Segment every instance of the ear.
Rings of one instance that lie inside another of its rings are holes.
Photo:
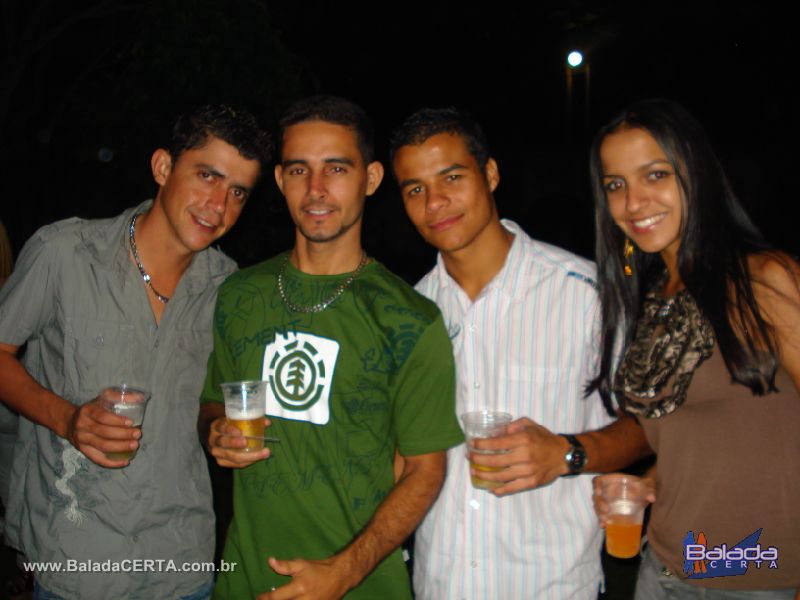
[[[367,178],[366,195],[371,196],[378,188],[384,176],[384,169],[382,164],[378,161],[374,161],[367,166]]]
[[[494,192],[498,185],[500,181],[500,176],[498,167],[496,162],[493,158],[489,158],[485,167],[485,175],[487,183],[491,192]]]
[[[151,168],[154,179],[159,186],[164,186],[172,170],[172,162],[170,154],[166,149],[160,148],[153,153],[151,160]]]
[[[276,164],[274,168],[274,178],[279,189],[283,194],[283,169],[281,164]]]

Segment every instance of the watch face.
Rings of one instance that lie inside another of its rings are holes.
[[[577,469],[581,469],[584,465],[585,461],[585,453],[578,448],[574,448],[571,454],[570,458],[570,462],[573,467]]]
[[[585,450],[578,440],[572,436],[566,436],[571,445],[571,447],[566,455],[566,459],[570,474],[577,474],[582,472],[586,462],[586,454]]]

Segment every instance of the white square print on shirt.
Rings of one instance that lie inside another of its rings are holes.
[[[334,340],[306,333],[289,332],[285,335],[276,335],[275,340],[266,346],[262,370],[262,379],[268,382],[266,402],[266,415],[313,423],[319,425],[327,424],[330,418],[330,395],[340,344]]]

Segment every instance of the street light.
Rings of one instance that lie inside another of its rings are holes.
[[[567,134],[567,138],[571,140],[572,132],[573,92],[573,71],[582,72],[584,76],[584,134],[588,134],[589,122],[590,88],[590,65],[581,51],[573,49],[567,53],[566,62],[566,88]]]
[[[568,66],[574,69],[579,67],[583,62],[583,55],[580,51],[574,50],[569,52],[567,58],[567,62]]]

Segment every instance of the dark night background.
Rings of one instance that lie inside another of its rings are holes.
[[[518,220],[531,235],[591,258],[593,251],[593,219],[588,180],[588,144],[595,130],[628,102],[652,96],[670,97],[686,105],[705,125],[744,204],[770,240],[796,255],[800,249],[790,211],[797,157],[789,138],[797,128],[793,26],[788,17],[762,2],[725,3],[713,8],[701,3],[585,2],[481,3],[480,8],[460,3],[378,3],[272,2],[268,0],[3,0],[0,4],[0,219],[6,225],[16,254],[38,226],[74,215],[90,218],[113,216],[155,193],[148,162],[152,151],[164,142],[173,115],[206,102],[226,102],[250,108],[269,129],[291,101],[318,91],[346,96],[363,105],[376,121],[379,157],[386,160],[386,136],[408,113],[423,106],[456,105],[470,110],[484,126],[503,178],[496,195],[501,215]],[[390,176],[368,204],[363,238],[368,252],[413,283],[431,267],[433,255],[409,224]],[[244,267],[291,246],[294,231],[269,172],[237,225],[220,245]],[[621,568],[607,565],[610,599],[629,595],[636,564]],[[568,95],[565,56],[572,47],[585,51],[591,69],[573,72],[572,96]]]
[[[344,95],[363,105],[376,121],[379,156],[386,159],[386,136],[408,113],[422,106],[456,105],[469,109],[484,125],[503,177],[497,195],[501,214],[518,220],[534,236],[591,257],[593,250],[592,212],[587,173],[587,146],[594,131],[627,102],[650,96],[672,97],[683,103],[703,121],[742,199],[769,238],[796,255],[798,243],[786,211],[794,156],[788,140],[795,127],[794,69],[787,57],[793,46],[788,19],[760,2],[743,2],[713,9],[700,3],[680,5],[609,2],[486,3],[477,8],[457,3],[378,3],[360,6],[319,2],[281,3],[264,0],[100,0],[77,2],[4,0],[2,4],[2,86],[0,90],[0,166],[4,188],[0,205],[0,218],[7,226],[16,253],[38,226],[67,216],[107,217],[154,194],[148,157],[163,140],[174,114],[207,101],[223,101],[251,108],[269,128],[290,101],[313,92]],[[413,281],[430,267],[433,256],[406,221],[394,183],[389,176],[368,205],[364,237],[367,251]],[[292,228],[269,173],[235,229],[221,242],[224,249],[245,266],[292,245]],[[567,96],[565,54],[573,46],[586,52],[592,74],[574,71],[572,101]]]

